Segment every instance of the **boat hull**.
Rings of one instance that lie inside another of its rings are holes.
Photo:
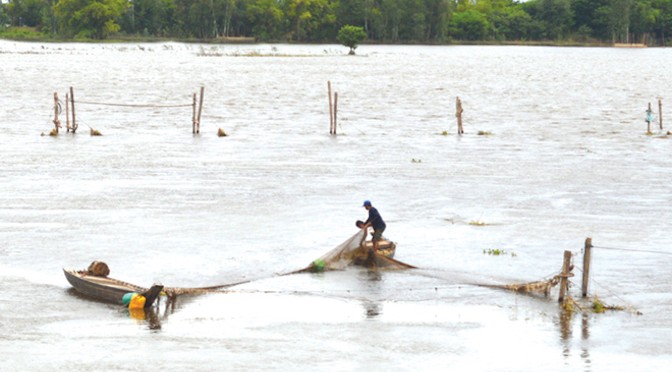
[[[88,297],[96,299],[104,302],[123,305],[123,296],[128,293],[138,293],[143,294],[147,299],[144,307],[150,307],[164,287],[160,285],[156,285],[149,289],[119,280],[111,278],[91,275],[85,270],[78,270],[64,269],[64,273],[66,278],[76,291]]]

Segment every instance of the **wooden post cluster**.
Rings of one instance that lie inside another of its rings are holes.
[[[565,251],[564,254],[563,266],[561,275],[560,286],[559,296],[558,301],[563,302],[566,294],[568,290],[568,279],[570,275],[571,269],[571,251]]]
[[[330,125],[330,134],[337,135],[337,112],[338,94],[337,92],[332,95],[332,90],[331,83],[332,82],[328,81],[328,93],[329,103]]]
[[[591,254],[592,242],[592,238],[588,237],[585,241],[584,248],[583,266],[582,287],[582,297],[586,297],[588,292],[589,274],[590,268]]]
[[[464,133],[462,119],[462,115],[463,111],[462,104],[460,97],[458,96],[456,99],[456,113],[458,128],[458,134],[460,135]]]
[[[200,87],[200,96],[198,102],[198,107],[197,104],[197,96],[195,92],[193,95],[193,105],[192,126],[192,133],[195,134],[200,133],[200,127],[201,117],[203,105],[204,91],[204,87]]]

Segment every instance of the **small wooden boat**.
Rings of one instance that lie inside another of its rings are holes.
[[[123,305],[123,296],[128,293],[138,293],[143,295],[146,299],[145,308],[150,307],[156,300],[163,290],[163,285],[155,284],[149,289],[119,280],[103,276],[98,276],[88,270],[80,270],[64,269],[64,273],[66,278],[73,288],[83,295],[97,299],[101,301]]]
[[[393,258],[396,250],[396,245],[394,242],[384,239],[379,241],[379,248],[377,253],[385,257],[389,258]],[[372,249],[373,245],[372,241],[365,241],[363,244],[364,248],[368,249]]]

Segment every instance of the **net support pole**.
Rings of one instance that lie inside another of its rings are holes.
[[[558,301],[563,303],[568,287],[568,280],[570,269],[571,251],[565,251],[564,254],[563,266],[561,276],[559,295]]]
[[[334,100],[333,119],[333,134],[336,135],[337,133],[337,110],[338,98],[338,94],[336,91],[334,94]]]
[[[663,128],[663,122],[662,105],[662,99],[660,99],[658,100],[659,112],[659,122],[660,130],[664,129]]]
[[[653,133],[651,131],[651,122],[653,119],[653,115],[651,115],[652,111],[651,107],[651,103],[649,101],[648,105],[646,122],[647,122],[647,134]]]
[[[460,97],[458,96],[456,99],[456,115],[458,127],[458,134],[461,135],[464,133],[463,127],[462,116],[463,111],[462,104]]]
[[[67,92],[65,96],[66,97],[65,99],[66,105],[65,103],[66,117],[66,132],[70,132],[71,128],[70,122],[70,118],[69,111],[70,113],[69,106],[69,95]]]
[[[334,116],[332,98],[332,92],[331,83],[332,82],[328,81],[328,89],[329,109],[330,129],[329,133],[334,135]]]
[[[589,276],[591,256],[592,238],[588,237],[585,241],[584,249],[583,264],[582,289],[582,297],[587,297],[588,290]]]
[[[196,123],[196,133],[200,133],[200,126],[202,110],[203,106],[204,94],[204,88],[203,85],[200,89],[199,105]]]
[[[196,93],[194,93],[193,96],[192,115],[192,134],[195,134],[196,132],[196,110],[197,102]]]
[[[59,115],[59,111],[58,108],[59,108],[58,101],[58,96],[57,92],[54,92],[53,96],[54,100],[54,118],[53,123],[55,126],[55,133],[58,134],[60,125]]]
[[[72,133],[75,133],[77,129],[76,119],[75,112],[75,100],[73,87],[69,87],[70,93],[70,99],[72,115]]]

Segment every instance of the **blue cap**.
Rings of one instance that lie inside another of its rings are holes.
[[[370,206],[372,205],[370,201],[369,200],[365,200],[363,204],[363,207]]]

